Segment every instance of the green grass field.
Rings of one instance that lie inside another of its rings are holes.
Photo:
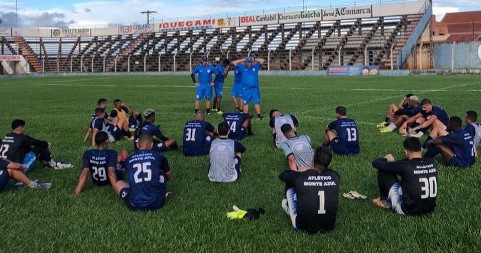
[[[157,113],[157,122],[167,136],[181,141],[184,122],[192,118],[194,97],[194,90],[189,77],[97,76],[80,77],[66,77],[11,79],[0,79],[0,133],[5,134],[10,131],[10,122],[17,117],[27,121],[27,134],[51,142],[54,159],[74,163],[74,169],[60,171],[37,166],[29,177],[53,183],[54,187],[46,191],[10,188],[8,192],[0,194],[0,252],[108,252],[163,252],[333,252],[477,252],[481,247],[480,184],[481,180],[479,160],[470,170],[461,170],[440,166],[439,173],[438,205],[433,215],[422,217],[400,217],[388,211],[377,209],[368,201],[354,201],[340,197],[337,227],[332,233],[314,236],[292,231],[289,220],[280,207],[284,187],[278,178],[279,173],[288,167],[281,151],[274,148],[267,118],[261,121],[253,121],[254,136],[242,140],[247,149],[243,159],[243,173],[239,181],[232,184],[215,184],[207,181],[208,157],[184,158],[180,151],[170,151],[164,154],[169,160],[175,179],[167,186],[174,194],[163,209],[155,212],[139,213],[130,212],[109,187],[94,188],[90,180],[79,197],[71,197],[80,172],[81,154],[90,147],[82,139],[98,97],[108,98],[110,110],[114,98],[121,98],[137,111],[152,107]],[[388,103],[397,103],[406,93],[413,92],[421,98],[427,98],[446,109],[451,116],[457,115],[463,118],[466,110],[473,109],[480,112],[481,81],[479,77],[466,76],[345,78],[313,77],[263,77],[261,79],[262,104],[265,117],[272,107],[297,116],[300,122],[299,133],[309,135],[316,146],[320,143],[324,127],[334,118],[334,110],[337,105],[346,105],[349,116],[358,121],[361,143],[361,155],[354,157],[334,156],[332,167],[341,174],[341,192],[356,190],[372,198],[377,197],[376,171],[370,166],[373,159],[392,152],[396,158],[402,157],[402,137],[397,134],[380,134],[374,126],[384,118]],[[229,221],[224,214],[235,204],[242,208],[263,207],[267,214],[256,221]],[[117,151],[133,149],[131,141],[120,141],[109,146]],[[206,119],[216,126],[222,117],[212,114]],[[229,76],[223,93],[229,94],[232,80]],[[229,98],[224,97],[224,111],[233,106]]]

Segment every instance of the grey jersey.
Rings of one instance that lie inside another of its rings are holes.
[[[475,136],[473,136],[474,143],[475,149],[478,147],[481,141],[481,124],[477,123],[471,123],[475,130]]]
[[[282,116],[275,117],[274,120],[274,127],[276,135],[276,139],[275,142],[277,147],[280,148],[281,143],[285,142],[287,139],[283,133],[282,134],[281,127],[282,125],[287,124],[291,125],[291,127],[295,129],[294,123],[291,116],[289,115],[280,115]]]
[[[238,178],[238,174],[235,168],[235,153],[234,140],[228,139],[216,139],[212,142],[209,154],[210,156],[210,167],[208,175],[209,180],[215,182],[233,182]]]
[[[297,136],[286,140],[281,146],[287,158],[291,154],[293,154],[298,168],[303,167],[312,168],[312,162],[314,151],[312,148],[310,138],[306,135]]]

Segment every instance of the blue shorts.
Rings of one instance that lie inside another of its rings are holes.
[[[8,184],[9,180],[9,174],[7,170],[0,170],[0,192],[2,192],[7,189]]]
[[[199,85],[196,89],[196,100],[201,100],[204,98],[209,101],[212,99],[212,87],[209,85]]]
[[[241,127],[240,131],[237,135],[236,138],[237,136],[237,140],[242,140],[247,134],[247,130],[243,127]]]
[[[231,96],[233,97],[242,98],[243,96],[243,90],[241,84],[234,84],[231,90]]]
[[[387,199],[391,204],[391,209],[397,213],[401,215],[405,215],[401,207],[404,200],[403,198],[403,194],[401,186],[399,182],[397,183],[395,183],[391,188],[388,195],[388,199]]]
[[[350,155],[354,155],[358,153],[353,152],[347,147],[343,145],[342,144],[339,138],[340,137],[334,137],[330,143],[330,145],[331,149],[337,154],[342,155],[346,155],[346,156]]]
[[[258,87],[254,88],[250,88],[248,89],[244,88],[243,91],[243,95],[244,105],[246,105],[250,103],[251,102],[255,104],[260,104],[260,92]]]
[[[215,95],[218,97],[222,97],[223,93],[223,87],[224,83],[222,82],[218,82],[220,83],[215,83],[214,87]]]
[[[455,155],[446,163],[447,166],[463,168],[467,168],[471,166],[469,164],[459,157]]]
[[[210,151],[210,149],[213,139],[213,137],[209,135],[207,135],[203,144],[203,146],[202,148],[199,144],[198,147],[192,147],[185,145],[183,145],[183,154],[186,156],[201,156],[208,155]]]
[[[120,197],[131,211],[152,211],[160,209],[165,203],[165,196],[162,197],[158,200],[145,207],[138,207],[133,204],[132,203],[130,199],[130,189],[131,188],[127,187],[120,190]]]

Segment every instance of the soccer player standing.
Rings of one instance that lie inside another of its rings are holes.
[[[208,154],[211,146],[213,136],[215,129],[210,123],[205,121],[205,114],[201,111],[197,111],[195,115],[195,119],[191,121],[186,122],[184,129],[183,148],[183,152],[185,156],[202,156]]]
[[[330,146],[335,153],[342,155],[352,155],[359,154],[360,150],[359,139],[359,133],[356,122],[352,119],[348,118],[346,108],[342,106],[338,106],[336,109],[336,116],[337,120],[334,121],[329,124],[325,131],[326,133],[325,139],[323,145],[326,146]]]
[[[114,185],[117,181],[122,179],[122,175],[121,171],[117,169],[117,152],[114,150],[108,149],[109,140],[108,133],[101,131],[95,135],[95,141],[97,148],[85,151],[83,155],[82,168],[78,183],[74,192],[74,195],[79,195],[81,192],[87,180],[89,174],[91,175],[93,184],[99,186]]]
[[[313,167],[301,172],[287,170],[281,173],[279,177],[286,185],[286,199],[283,199],[282,204],[283,209],[290,216],[293,229],[304,230],[310,234],[328,232],[334,229],[336,220],[338,205],[340,177],[338,173],[328,168],[332,160],[332,155],[329,149],[324,147],[320,147],[316,149],[313,159]]]
[[[230,61],[226,58],[222,63],[221,65],[220,60],[220,58],[215,59],[217,63],[216,67],[217,73],[214,80],[214,87],[215,93],[213,111],[219,113],[217,114],[222,114],[221,107],[221,101],[223,93],[223,87],[225,79],[227,76],[229,71],[228,66],[230,65]]]
[[[249,108],[249,103],[254,103],[256,113],[258,119],[262,119],[260,102],[259,75],[259,71],[261,67],[265,60],[262,58],[254,58],[248,55],[248,57],[234,61],[233,65],[237,67],[242,73],[243,101],[243,112],[248,114]]]
[[[208,57],[204,56],[201,58],[202,64],[195,67],[191,74],[192,81],[197,88],[196,89],[195,112],[199,111],[200,102],[204,97],[206,101],[206,107],[207,115],[210,115],[210,110],[212,95],[212,86],[214,86],[214,83],[212,79],[212,75],[216,75],[218,74],[217,70],[210,63],[209,65]],[[197,82],[194,75],[198,75],[198,80]]]
[[[242,153],[244,153],[246,149],[242,144],[235,140],[228,139],[229,129],[227,122],[221,122],[218,126],[219,138],[214,140],[213,141],[210,150],[210,163],[208,175],[209,181],[216,182],[228,183],[236,181],[240,175],[241,171],[241,159]]]
[[[372,166],[378,170],[377,180],[380,193],[380,197],[373,199],[374,204],[381,208],[389,208],[401,215],[419,215],[433,212],[436,205],[436,199],[438,190],[437,181],[437,166],[434,160],[430,158],[422,158],[421,143],[416,137],[408,137],[403,143],[406,159],[395,161],[393,156],[390,153],[383,158],[378,158],[372,162]]]
[[[137,211],[149,211],[156,210],[164,206],[167,192],[166,187],[167,181],[171,181],[173,178],[168,161],[162,154],[152,150],[153,146],[153,138],[148,134],[142,134],[139,138],[138,142],[139,150],[133,153],[126,158],[125,165],[130,183],[120,180],[115,183],[114,189],[130,210]]]

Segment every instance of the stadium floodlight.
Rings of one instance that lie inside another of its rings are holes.
[[[156,13],[158,12],[154,11],[146,10],[148,11],[143,11],[139,13],[146,14],[147,16],[147,23],[145,24],[149,25],[150,23],[150,14]]]

